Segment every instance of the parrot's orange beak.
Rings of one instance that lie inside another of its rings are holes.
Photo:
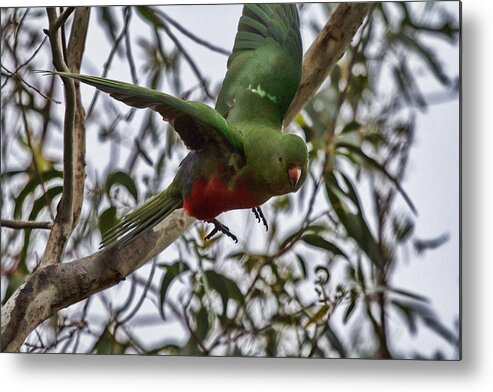
[[[293,168],[288,169],[288,174],[293,188],[295,188],[301,176],[301,167],[297,166],[291,167]]]

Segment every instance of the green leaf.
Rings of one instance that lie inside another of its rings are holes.
[[[30,214],[28,219],[34,222],[41,211],[44,207],[48,207],[51,202],[57,195],[61,194],[63,190],[63,186],[54,186],[46,191],[46,194],[40,196],[34,203]]]
[[[197,338],[201,341],[205,339],[207,336],[209,329],[209,315],[207,309],[207,308],[202,305],[196,317],[196,329],[195,334]]]
[[[313,232],[314,233],[319,234],[322,232],[323,232],[327,231],[327,227],[325,225],[321,225],[311,224],[312,225],[308,225],[305,230],[305,233]]]
[[[138,199],[138,192],[134,181],[128,174],[121,171],[118,171],[113,173],[109,174],[106,181],[105,190],[108,196],[111,200],[110,192],[112,187],[115,185],[120,185],[126,188],[127,190],[137,203]]]
[[[235,282],[231,279],[213,270],[208,270],[204,272],[204,276],[206,279],[210,287],[219,293],[223,304],[223,315],[226,315],[227,306],[229,299],[234,299],[240,304],[244,304],[244,297],[241,291]]]
[[[344,191],[340,186],[333,172],[327,176],[325,180],[326,190],[329,200],[340,222],[344,227],[348,236],[354,240],[362,251],[366,253],[367,255],[377,267],[382,268],[384,263],[381,257],[379,247],[370,230],[363,215],[363,212],[356,192],[350,180],[341,172],[339,172],[348,190]],[[357,209],[357,213],[353,213],[346,203],[345,198],[349,198]]]
[[[182,273],[190,270],[187,264],[182,261],[178,261],[172,264],[159,264],[158,266],[166,270],[166,272],[162,279],[160,289],[160,310],[161,316],[164,320],[165,316],[164,310],[165,306],[166,296],[170,286],[175,278]]]
[[[136,6],[137,10],[142,17],[146,20],[150,22],[157,28],[161,28],[163,25],[163,23],[158,16],[157,16],[152,8],[148,6]]]
[[[25,170],[10,170],[0,174],[0,179],[2,182],[7,180],[11,178],[20,174],[27,174],[29,173]]]
[[[331,82],[331,86],[335,87],[333,88],[338,88],[338,85],[340,81],[342,76],[342,72],[341,67],[337,64],[335,64],[331,72],[330,76]]]
[[[413,313],[421,319],[424,323],[429,328],[442,337],[450,343],[455,345],[457,342],[457,337],[446,327],[440,321],[430,308],[430,307],[424,304],[416,302],[398,302],[399,305],[396,305],[396,301],[393,301],[393,304],[401,308],[401,310],[406,309],[410,314]]]
[[[421,240],[417,239],[413,241],[413,244],[416,251],[420,254],[427,250],[430,250],[435,249],[439,247],[449,240],[450,236],[446,233],[438,237],[433,239],[425,240]]]
[[[287,235],[279,247],[279,249],[283,249],[287,247],[296,237],[300,235],[300,229],[296,229],[295,231]]]
[[[435,76],[442,84],[447,85],[451,82],[450,81],[447,76],[444,72],[443,67],[439,63],[432,50],[423,45],[416,37],[411,37],[401,31],[395,36],[399,41],[412,50],[424,60],[428,65],[430,69]]]
[[[326,240],[322,237],[316,234],[306,234],[300,239],[309,245],[322,249],[326,250],[330,252],[335,256],[341,256],[347,259],[346,255],[339,247],[332,243]]]
[[[407,240],[411,235],[414,229],[414,225],[413,221],[407,218],[399,219],[395,216],[392,220],[392,225],[395,236],[398,242],[403,242]]]
[[[14,214],[13,212],[14,219],[20,219],[22,214],[22,210],[23,204],[26,198],[29,194],[34,193],[35,189],[41,184],[39,177],[41,177],[44,183],[45,183],[55,178],[63,178],[63,172],[55,169],[50,169],[40,174],[40,176],[35,175],[31,177],[24,187],[19,193],[15,199]]]
[[[115,336],[111,333],[109,328],[107,326],[100,336],[98,340],[94,345],[91,352],[95,354],[117,354],[115,355],[123,354],[130,344],[126,343],[122,343],[118,342]]]
[[[116,214],[117,212],[116,207],[112,206],[102,212],[99,218],[98,226],[102,237],[104,236],[104,234],[118,223],[118,218],[117,220]]]
[[[304,258],[300,255],[296,253],[295,254],[296,256],[302,272],[302,278],[305,279],[306,279],[307,275],[306,262]]]
[[[346,309],[343,319],[343,323],[346,324],[349,319],[355,308],[356,303],[356,299],[352,299]]]
[[[391,300],[390,302],[396,309],[400,314],[406,321],[409,332],[413,335],[415,335],[417,331],[416,316],[412,309],[406,303],[402,303],[396,300]]]
[[[317,266],[315,269],[315,273],[317,277],[317,282],[321,284],[326,284],[330,279],[330,273],[327,267],[323,266]]]
[[[404,289],[393,288],[391,287],[387,287],[386,289],[396,294],[398,294],[415,300],[428,303],[429,299],[423,296],[409,291]]]
[[[341,134],[345,134],[353,132],[360,129],[361,128],[361,124],[356,121],[352,121],[348,123],[344,126],[344,127],[340,133]]]
[[[342,148],[347,150],[358,155],[370,166],[376,170],[381,173],[393,183],[401,194],[408,205],[415,215],[417,215],[417,211],[414,204],[410,198],[401,186],[399,181],[393,176],[378,162],[374,159],[365,154],[360,148],[350,144],[346,143],[339,142],[335,144],[337,149]]]
[[[45,194],[41,195],[34,203],[30,214],[28,220],[35,221],[42,209],[49,206],[54,198],[58,195],[62,193],[64,187],[60,186],[55,186],[55,187],[48,189]],[[32,229],[24,229],[24,242],[20,257],[20,263],[24,264],[27,258],[27,254],[29,246]]]
[[[334,330],[331,327],[329,323],[327,325],[325,336],[326,335],[332,347],[333,348],[337,351],[341,358],[345,358],[346,356],[346,352],[344,347]]]
[[[402,68],[397,65],[392,68],[394,78],[397,82],[398,87],[400,92],[404,98],[407,103],[412,103],[413,99],[412,98],[409,84],[403,74]]]
[[[111,38],[113,42],[117,40],[117,32],[118,28],[117,23],[113,14],[113,7],[96,7],[95,10],[99,11],[98,18],[102,27],[107,33]]]

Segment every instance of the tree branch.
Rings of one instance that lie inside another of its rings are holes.
[[[177,210],[164,221],[124,247],[115,246],[69,263],[43,263],[9,299],[2,309],[1,330],[2,339],[1,346],[2,351],[18,351],[27,336],[42,322],[58,311],[116,284],[132,273],[172,243],[195,221],[182,210]],[[359,26],[371,8],[371,4],[339,4],[325,27],[306,55],[301,86],[288,113],[286,124],[288,124],[318,88],[329,73],[332,67],[342,55]],[[52,33],[49,37],[54,46],[54,63],[57,68],[58,42]],[[50,26],[55,19],[51,10]],[[69,171],[73,173],[73,161]]]
[[[74,181],[73,213],[72,228],[74,229],[79,219],[82,208],[84,192],[85,172],[85,112],[82,103],[80,91],[80,83],[74,82],[76,102],[76,108],[74,122],[74,171],[73,169]],[[68,67],[72,73],[79,73],[85,46],[90,14],[90,7],[77,7],[75,13],[68,44],[67,63]]]
[[[176,240],[195,220],[187,215],[184,210],[180,209],[171,214],[168,218],[155,227],[122,248],[117,245],[102,250],[91,255],[68,263],[54,264],[47,265],[35,271],[21,287],[13,294],[2,308],[1,319],[1,351],[17,352],[27,336],[40,324],[58,311],[86,298],[95,293],[115,285],[139,268]]]
[[[156,14],[160,15],[163,19],[173,26],[179,31],[193,41],[200,45],[204,46],[210,50],[227,56],[231,55],[231,51],[219,47],[212,44],[206,40],[202,39],[183,27],[183,26],[168,15],[160,9],[155,9]]]
[[[49,264],[60,262],[65,246],[72,231],[73,213],[73,197],[74,193],[73,184],[73,136],[75,112],[75,92],[74,81],[64,77],[65,105],[63,141],[64,142],[63,153],[64,171],[63,182],[63,193],[57,211],[53,227],[50,233],[42,260],[40,262],[40,266],[45,266]],[[62,18],[57,17],[55,8],[47,8],[47,12],[49,24],[49,29],[45,31],[49,39],[52,51],[53,61],[53,65],[57,71],[66,72],[70,72],[64,60],[62,48],[58,32],[61,26],[60,21]]]
[[[84,181],[85,130],[84,123],[84,113],[80,100],[80,92],[76,91],[75,83],[69,78],[63,78],[65,94],[64,141],[63,154],[64,169],[63,186],[63,192],[52,229],[50,233],[43,257],[39,265],[44,266],[60,262],[67,242],[79,217],[82,205]],[[72,12],[67,10],[58,17],[54,8],[47,8],[49,27],[45,32],[48,36],[52,48],[53,62],[55,69],[62,72],[78,72],[84,48],[89,18],[89,11],[87,7],[77,8],[73,22],[68,52],[70,69],[65,62],[58,32],[60,28]]]
[[[342,56],[365,18],[368,14],[373,5],[372,3],[341,3],[335,9],[324,27],[304,56],[301,82],[296,95],[291,104],[286,114],[284,122],[285,126],[289,125],[308,101],[317,91],[323,82],[330,73],[333,67]]]
[[[51,229],[52,227],[52,223],[50,222],[44,222],[17,220],[15,220],[1,219],[1,226],[4,227],[14,229]]]
[[[49,28],[54,32],[58,31],[63,25],[71,14],[75,11],[75,7],[69,7],[65,9],[55,21],[54,25]]]

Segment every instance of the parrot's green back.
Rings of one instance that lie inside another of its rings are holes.
[[[264,124],[280,129],[286,112],[297,90],[301,78],[302,44],[299,29],[299,19],[295,4],[245,4],[240,20],[232,54],[228,60],[228,70],[217,99],[216,110],[227,119],[230,124],[234,125],[241,122],[249,121],[253,118],[260,124]]]

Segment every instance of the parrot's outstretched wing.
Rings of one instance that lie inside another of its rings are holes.
[[[216,110],[226,118],[232,123],[254,117],[260,121],[266,121],[281,125],[287,110],[298,88],[301,76],[302,52],[302,45],[299,28],[299,19],[296,4],[245,4],[239,23],[232,55],[228,58],[228,70],[217,99]]]
[[[155,90],[119,81],[92,76],[59,72],[47,72],[53,74],[69,77],[89,85],[93,86],[102,91],[108,93],[114,98],[130,106],[138,108],[149,108],[161,114],[164,119],[170,123],[180,136],[187,147],[192,150],[198,150],[208,147],[224,148],[232,152],[243,154],[243,145],[241,132],[231,127],[228,123],[217,111],[202,103],[186,101]]]

